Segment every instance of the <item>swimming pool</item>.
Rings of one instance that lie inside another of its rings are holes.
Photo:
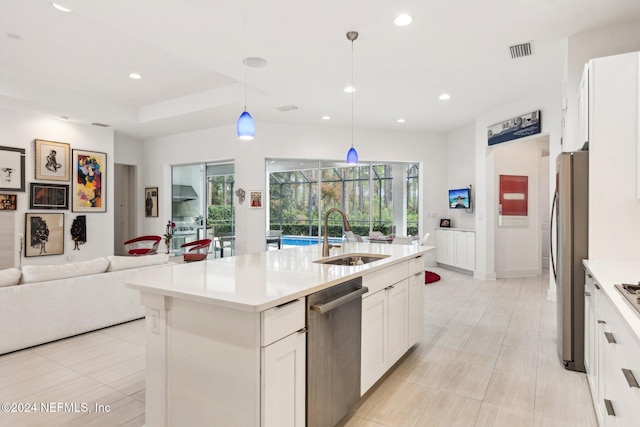
[[[282,237],[281,241],[283,245],[300,246],[304,246],[316,244],[323,241],[321,240],[319,241],[317,236],[296,236],[286,235]],[[342,238],[329,237],[329,242],[334,244],[343,242]]]

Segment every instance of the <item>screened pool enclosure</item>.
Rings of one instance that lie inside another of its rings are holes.
[[[342,162],[315,160],[267,159],[266,168],[269,186],[268,191],[269,200],[268,227],[272,230],[282,230],[282,235],[303,236],[320,236],[319,225],[323,221],[325,211],[337,206],[346,213],[354,234],[366,236],[372,231],[379,231],[383,234],[414,235],[419,234],[419,198],[420,194],[419,163],[394,163],[372,162],[349,166]],[[332,237],[342,237],[344,232],[340,215],[333,215],[329,218],[328,235]]]

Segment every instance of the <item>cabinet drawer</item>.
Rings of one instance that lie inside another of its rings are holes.
[[[305,327],[305,308],[306,304],[304,299],[298,299],[267,310],[261,313],[261,345],[266,346],[288,335]]]
[[[408,261],[409,267],[409,276],[419,272],[424,272],[425,268],[425,255],[421,255],[414,258],[413,258]]]
[[[640,382],[640,343],[626,321],[625,321],[617,310],[610,308],[607,314],[606,319],[609,331],[614,335],[616,342],[616,346],[627,366],[624,366],[628,369],[632,369]]]
[[[369,289],[368,293],[364,294],[363,299],[387,287],[408,278],[408,260],[395,265],[367,274],[363,276],[363,286],[365,286]]]

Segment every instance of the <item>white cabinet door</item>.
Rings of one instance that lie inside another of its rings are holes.
[[[449,264],[448,259],[448,241],[447,239],[448,233],[446,230],[442,230],[438,229],[435,233],[436,233],[436,252],[437,262],[447,264]]]
[[[280,427],[284,426],[301,427],[305,425],[306,338],[306,334],[296,332],[262,349],[262,427]]]
[[[408,278],[387,288],[388,308],[388,366],[393,365],[405,353],[408,348]]]
[[[387,332],[386,321],[388,300],[386,290],[383,289],[373,294],[365,296],[362,301],[361,376],[361,394],[363,394],[383,375],[387,368]]]
[[[423,334],[424,318],[424,301],[423,297],[424,279],[424,272],[417,273],[409,278],[408,323],[408,347],[410,347],[420,340]]]

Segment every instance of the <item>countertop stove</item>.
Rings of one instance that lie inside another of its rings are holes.
[[[638,285],[625,284],[615,285],[616,288],[625,298],[636,311],[640,316],[640,304],[639,300],[640,296],[636,294],[636,291],[640,290],[640,281]]]

